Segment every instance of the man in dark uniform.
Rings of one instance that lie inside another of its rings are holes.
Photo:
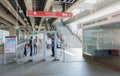
[[[50,56],[54,57],[55,55],[55,50],[54,49],[55,45],[54,38],[52,38],[52,44],[51,42],[52,50],[52,55]]]
[[[32,52],[33,47],[32,49],[33,39],[33,37],[31,37],[29,41],[30,51],[30,55],[32,58],[32,54],[33,50]],[[34,61],[32,59],[28,61]]]

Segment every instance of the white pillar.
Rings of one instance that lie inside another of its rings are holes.
[[[46,34],[47,34],[45,30],[43,33],[43,61],[46,61]]]

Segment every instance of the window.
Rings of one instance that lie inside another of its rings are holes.
[[[0,45],[4,43],[5,41],[5,36],[9,36],[9,32],[5,30],[0,30]]]

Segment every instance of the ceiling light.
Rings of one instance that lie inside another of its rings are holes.
[[[21,10],[19,10],[19,13],[23,13],[23,11]]]
[[[28,19],[24,18],[25,21]]]
[[[46,21],[48,21],[48,18],[46,18]]]

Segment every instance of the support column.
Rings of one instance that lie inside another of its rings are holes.
[[[23,33],[23,39],[25,39],[25,37],[26,33],[24,31]]]
[[[9,28],[9,36],[15,36],[15,28]]]
[[[18,42],[20,39],[20,31],[19,27],[15,27],[15,34],[17,38]]]
[[[45,30],[43,33],[43,44],[44,42],[43,47],[43,61],[46,61],[46,40],[47,34]]]

